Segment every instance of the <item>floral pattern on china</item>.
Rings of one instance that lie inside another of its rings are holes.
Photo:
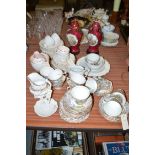
[[[76,36],[72,34],[67,34],[66,37],[67,35],[68,42],[69,42],[71,46],[75,46],[78,42],[78,40]]]
[[[89,45],[94,46],[96,46],[98,44],[98,40],[96,36],[93,34],[88,34],[87,38],[88,38]]]

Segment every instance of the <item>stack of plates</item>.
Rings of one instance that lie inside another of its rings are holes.
[[[87,70],[90,70],[88,74],[88,76],[102,76],[106,74],[110,71],[110,66],[109,62],[105,59],[102,59],[104,58],[100,56],[100,58],[99,62],[95,65],[90,64],[86,61],[86,57],[85,56],[83,57],[79,59],[78,58],[77,65],[79,65],[83,67]]]

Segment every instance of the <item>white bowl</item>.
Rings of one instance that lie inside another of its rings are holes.
[[[86,82],[85,86],[89,88],[90,92],[93,93],[97,90],[97,83],[95,79],[88,77],[87,81]]]
[[[82,75],[77,73],[74,73],[70,74],[70,77],[71,81],[75,82],[77,84],[81,85],[85,83],[86,81],[85,77]]]
[[[51,81],[57,80],[63,76],[63,74],[62,70],[58,69],[53,70],[55,71],[50,72],[49,76],[48,74],[48,79],[53,80]]]
[[[40,69],[40,74],[45,77],[49,77],[48,76],[50,73],[51,72],[55,70],[51,67],[49,66],[45,66]]]
[[[76,86],[71,89],[71,94],[73,97],[74,98],[78,100],[84,100],[88,98],[90,94],[90,92],[88,88],[84,86]]]
[[[97,64],[100,59],[100,56],[99,55],[94,53],[92,53],[88,54],[85,58],[87,63],[88,62],[90,64]]]
[[[122,111],[122,107],[121,106],[118,102],[114,101],[111,101],[107,102],[107,103],[103,105],[103,109],[106,114],[113,117],[116,117],[120,115]]]

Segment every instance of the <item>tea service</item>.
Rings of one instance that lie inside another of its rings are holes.
[[[60,117],[64,120],[68,122],[74,123],[78,123],[82,122],[87,119],[91,110],[92,106],[92,98],[90,94],[90,92],[88,88],[84,86],[76,86],[67,91],[63,97],[60,102],[59,113],[60,113]]]
[[[110,94],[107,94],[100,99],[99,104],[99,109],[102,116],[106,118],[104,119],[110,120],[108,121],[116,122],[120,120],[122,114],[127,114],[128,112],[128,104],[124,95],[123,93],[118,90],[116,90],[116,91]]]

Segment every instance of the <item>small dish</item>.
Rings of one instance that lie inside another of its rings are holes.
[[[52,98],[49,102],[47,99],[42,99],[38,101],[37,101],[35,105],[34,106],[34,111],[38,116],[43,117],[48,117],[55,113],[57,111],[58,107],[57,102],[53,99]]]
[[[88,88],[84,86],[75,86],[75,87],[71,89],[71,93],[72,97],[78,100],[84,100],[88,98],[90,94],[90,92]]]

